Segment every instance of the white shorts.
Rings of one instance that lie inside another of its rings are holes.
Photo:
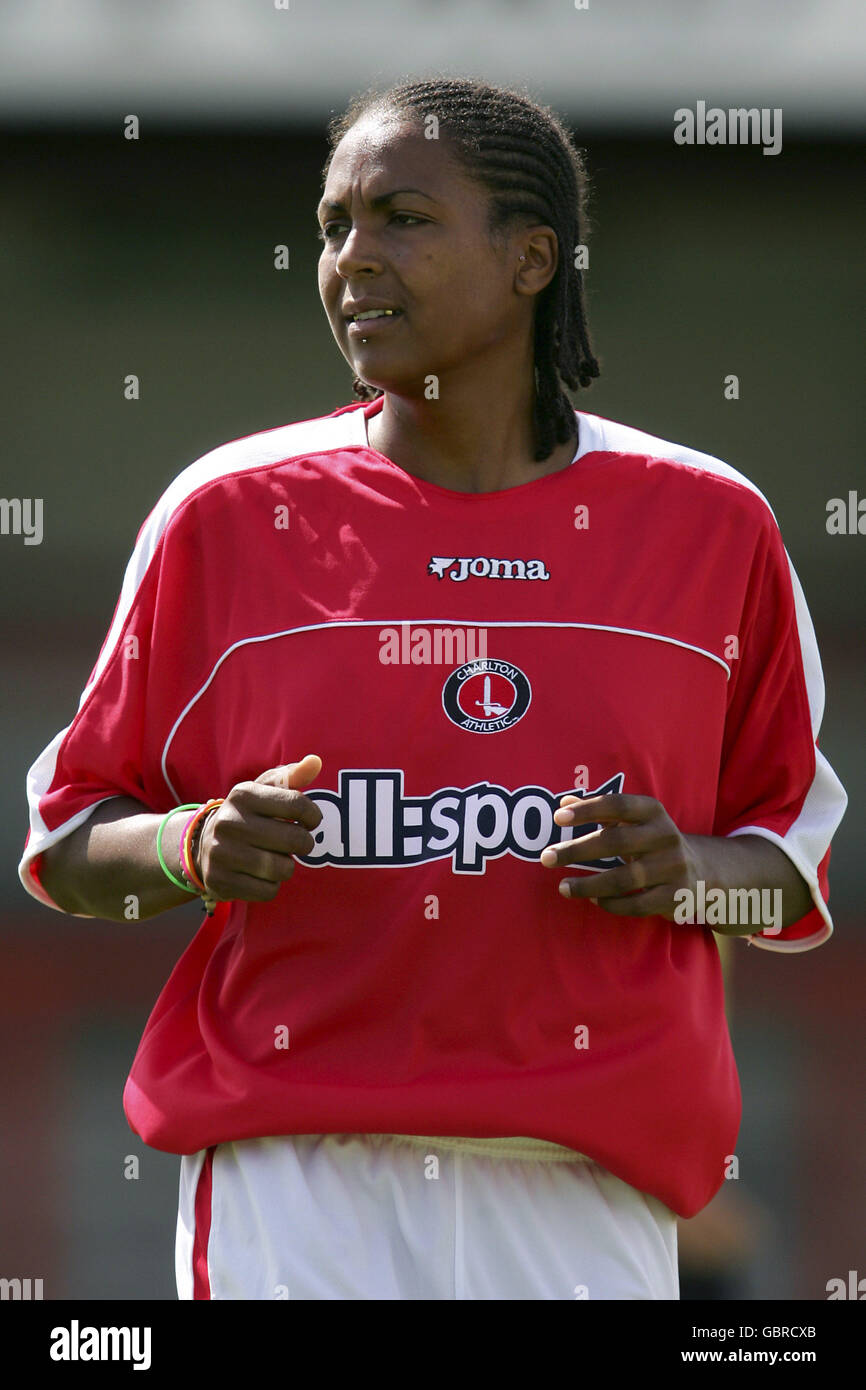
[[[181,1159],[176,1272],[179,1299],[250,1300],[678,1300],[677,1216],[659,1200],[641,1193],[574,1151],[533,1140],[472,1140],[412,1136],[338,1134],[269,1138],[225,1144]]]

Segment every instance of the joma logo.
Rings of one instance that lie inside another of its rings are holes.
[[[476,557],[449,557],[433,556],[428,563],[427,572],[441,580],[447,575],[456,582],[465,581],[468,577],[529,580],[548,580],[550,575],[541,559],[524,560],[520,559],[501,559],[482,556]]]

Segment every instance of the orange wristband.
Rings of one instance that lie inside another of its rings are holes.
[[[193,861],[192,846],[196,831],[210,811],[223,804],[223,797],[210,800],[200,807],[194,816],[190,818],[185,828],[181,848],[181,863],[185,874],[201,895],[205,895],[207,891],[200,876],[196,871]]]

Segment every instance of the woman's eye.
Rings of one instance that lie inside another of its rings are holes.
[[[334,234],[340,232],[346,228],[346,224],[336,223],[329,223],[317,230],[318,239],[325,243],[334,239]],[[417,215],[404,212],[399,212],[391,215],[390,221],[398,221],[405,225],[416,223],[421,223],[425,220]]]

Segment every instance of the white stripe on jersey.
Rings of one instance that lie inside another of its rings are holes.
[[[84,703],[91,685],[99,676],[110,658],[142,580],[161,537],[173,513],[194,493],[214,480],[292,458],[367,443],[362,409],[335,417],[323,417],[282,426],[221,445],[187,467],[168,487],[145,522],[125,574],[119,605],[104,648],[89,684],[81,698],[80,708]]]
[[[631,427],[578,411],[580,438],[576,460],[595,451],[610,453],[652,457],[661,460],[671,460],[727,478],[746,487],[761,499],[775,518],[767,498],[752,481],[722,460],[686,446],[667,441]]]
[[[261,634],[237,640],[220,655],[206,680],[180,713],[170,731],[162,752],[161,767],[163,777],[172,794],[179,797],[179,793],[172,783],[168,770],[168,753],[175,736],[186,716],[210,686],[226,659],[241,647],[305,633],[336,628],[381,627],[401,628],[404,624],[417,628],[467,628],[488,629],[511,628],[544,628],[577,629],[615,633],[664,643],[694,652],[714,662],[726,672],[726,680],[730,678],[731,668],[722,658],[707,649],[661,634],[600,624],[553,621],[549,622],[521,620],[507,621],[472,620],[449,618],[403,618],[381,617],[376,619],[360,620],[353,619],[328,621],[265,634]]]

